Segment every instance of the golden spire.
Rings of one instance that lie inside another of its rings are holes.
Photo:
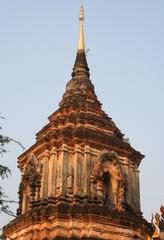
[[[85,51],[84,35],[83,20],[84,22],[84,11],[83,6],[81,3],[80,10],[80,18],[79,16],[80,24],[80,33],[79,37],[78,50],[84,50]]]

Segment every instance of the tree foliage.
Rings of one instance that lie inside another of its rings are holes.
[[[2,187],[2,184],[0,184],[0,213],[2,212],[11,216],[15,216],[13,212],[10,210],[9,205],[13,203],[15,203],[15,201],[11,200],[9,200],[7,196],[6,196],[4,191]],[[7,145],[11,142],[14,142],[19,145],[24,149],[23,145],[19,142],[15,140],[14,139],[4,135],[0,133],[0,159],[2,159],[3,155],[7,152],[6,145]],[[0,179],[3,180],[11,175],[11,171],[8,167],[0,163]],[[3,119],[5,118],[0,115],[0,118]],[[2,128],[0,125],[0,130],[2,130]]]
[[[0,182],[0,213],[4,213],[11,216],[15,216],[13,212],[10,209],[10,204],[15,203],[17,203],[14,201],[9,199],[5,193],[2,187],[2,185]],[[7,145],[11,142],[14,142],[19,145],[24,149],[23,145],[19,142],[14,139],[7,136],[4,136],[0,131],[0,160],[2,159],[3,155],[7,152],[6,145]],[[1,163],[1,160],[0,162],[0,179],[3,180],[11,175],[11,171],[8,167]],[[11,239],[11,238],[0,235],[0,240],[2,240]],[[1,116],[1,114],[0,113],[0,118],[1,120],[5,118]],[[2,128],[0,125],[0,130],[1,132]],[[3,230],[1,229],[0,229],[1,232]]]

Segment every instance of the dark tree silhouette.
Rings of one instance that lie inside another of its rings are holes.
[[[4,191],[0,183],[0,213],[2,212],[11,216],[15,216],[13,212],[10,210],[9,206],[10,204],[15,202],[16,201],[10,200],[9,200],[7,196],[6,196]],[[24,149],[23,145],[18,141],[17,141],[14,139],[7,136],[4,136],[0,131],[0,160],[2,159],[3,155],[7,152],[6,145],[7,145],[11,142],[14,142],[20,146]],[[3,180],[11,175],[11,170],[6,166],[1,164],[1,161],[0,163],[0,179]],[[5,118],[4,117],[0,115],[0,118],[1,120]],[[2,128],[0,125],[0,130],[1,132]]]

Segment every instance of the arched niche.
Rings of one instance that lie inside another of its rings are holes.
[[[31,209],[31,203],[39,197],[40,188],[41,180],[41,175],[42,167],[39,163],[35,155],[34,154],[30,154],[28,158],[22,174],[22,179],[19,188],[19,204],[18,215],[23,214]]]
[[[123,205],[125,201],[126,180],[122,173],[118,157],[116,153],[112,151],[110,152],[106,150],[102,151],[98,158],[93,167],[91,181],[93,195],[102,200],[103,204],[112,209],[116,209],[121,210],[123,209]]]

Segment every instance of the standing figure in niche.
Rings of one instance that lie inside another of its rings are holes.
[[[69,165],[68,169],[67,178],[67,184],[66,182],[67,186],[68,194],[72,194],[73,192],[73,187],[74,177],[74,173],[72,165]]]

